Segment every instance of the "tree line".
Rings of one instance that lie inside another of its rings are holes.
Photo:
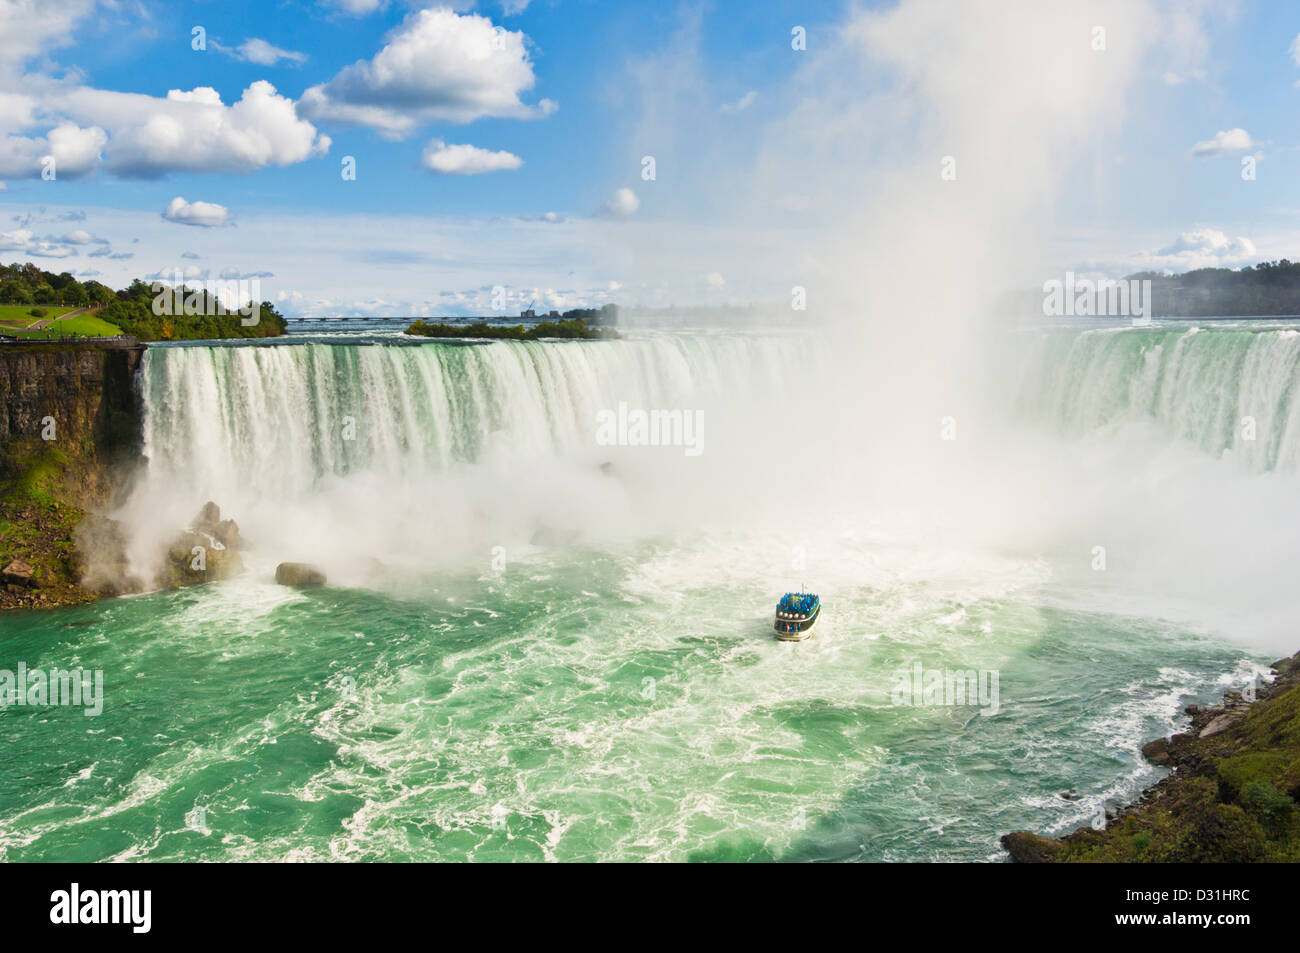
[[[1148,271],[1129,275],[1129,279],[1150,280],[1154,315],[1177,317],[1300,315],[1300,264],[1284,259],[1274,262],[1265,262],[1235,270],[1224,268],[1202,268],[1174,276]]]
[[[79,281],[67,271],[56,275],[30,263],[0,265],[0,304],[60,305],[77,307],[100,306],[98,317],[140,340],[188,340],[279,336],[286,332],[286,320],[268,300],[260,303],[256,321],[238,312],[222,313],[215,296],[203,289],[178,288],[172,299],[196,301],[198,313],[156,314],[154,308],[156,293],[152,284],[137,278],[125,288],[116,291],[95,280]]]

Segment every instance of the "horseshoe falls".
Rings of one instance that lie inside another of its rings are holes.
[[[1189,441],[1209,455],[1233,457],[1250,470],[1295,473],[1300,467],[1300,400],[1295,399],[1297,368],[1300,364],[1300,332],[1293,327],[1249,327],[1236,322],[1226,327],[1207,329],[1199,327],[1139,331],[1135,329],[1097,329],[1073,335],[1043,334],[1030,374],[1033,378],[1024,395],[1029,409],[1037,409],[1069,434],[1079,435],[1126,420],[1150,419],[1172,435]]]
[[[7,860],[999,860],[1001,832],[1071,830],[1128,801],[1158,776],[1138,747],[1178,728],[1183,707],[1249,684],[1295,631],[1286,573],[1294,565],[1300,430],[1294,399],[1300,336],[1284,324],[1212,323],[1145,328],[1033,329],[997,335],[998,373],[963,390],[843,345],[834,332],[630,332],[620,341],[413,344],[397,338],[150,347],[138,373],[143,455],[120,510],[134,564],[144,568],[209,499],[240,526],[245,571],[226,581],[5,617],[0,668],[78,668],[104,672],[103,712],[14,706],[0,712],[0,858]],[[698,414],[697,455],[672,430],[660,442],[602,438],[597,419],[619,409]],[[821,594],[823,613],[811,641],[788,645],[772,638],[775,600],[802,585]],[[329,583],[299,590],[274,584],[275,566],[288,560],[320,566]],[[971,677],[979,693],[915,690]]]

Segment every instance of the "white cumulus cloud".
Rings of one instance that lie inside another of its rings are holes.
[[[40,178],[46,167],[48,158],[53,160],[52,170],[55,177],[77,178],[98,169],[108,137],[103,129],[97,126],[82,127],[70,122],[63,122],[47,132],[45,136],[30,137],[13,135],[0,138],[0,174],[8,178]]]
[[[73,30],[77,22],[94,8],[96,0],[4,0],[0,5],[0,65],[15,65],[55,47],[67,45],[73,42]]]
[[[233,217],[227,208],[218,204],[199,201],[189,203],[183,197],[177,196],[170,201],[166,208],[161,214],[165,220],[185,225],[205,227],[217,227],[233,224]]]
[[[635,213],[640,205],[640,200],[630,188],[620,188],[605,202],[600,211],[604,215],[614,217],[628,217]]]
[[[1253,146],[1253,142],[1249,134],[1242,128],[1235,128],[1227,131],[1218,131],[1213,138],[1196,144],[1192,150],[1192,155],[1198,157],[1213,157],[1229,152],[1248,150]]]
[[[238,102],[225,106],[216,90],[206,86],[189,91],[170,90],[165,100],[120,93],[88,92],[68,105],[108,117],[112,138],[108,154],[108,168],[125,176],[150,178],[174,171],[207,172],[247,172],[271,165],[284,166],[326,153],[331,141],[308,122],[298,118],[292,101],[278,94],[271,83],[257,80],[246,89]]]
[[[466,144],[447,145],[440,138],[429,141],[422,155],[421,164],[426,168],[436,173],[443,174],[471,175],[495,171],[516,169],[524,165],[521,158],[507,151],[493,151]]]
[[[1243,236],[1231,237],[1221,230],[1211,227],[1199,227],[1181,233],[1176,240],[1144,259],[1143,264],[1148,267],[1155,267],[1178,271],[1207,267],[1223,267],[1247,263],[1259,255],[1253,240]]]
[[[306,89],[299,102],[299,113],[309,119],[330,120],[368,126],[396,139],[406,135],[422,124],[439,121],[462,123],[485,117],[532,118],[550,114],[556,105],[545,98],[534,106],[526,105],[519,96],[534,86],[535,78],[523,33],[494,26],[488,18],[473,14],[461,15],[445,7],[418,11],[388,36],[386,45],[370,60],[361,60],[341,70],[332,80]]]

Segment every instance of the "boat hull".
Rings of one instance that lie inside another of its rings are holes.
[[[793,620],[777,618],[774,623],[774,627],[777,639],[784,641],[804,641],[811,637],[813,628],[820,616],[820,603],[807,619]]]

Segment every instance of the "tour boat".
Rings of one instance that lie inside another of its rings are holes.
[[[819,616],[820,610],[820,601],[817,594],[802,593],[786,593],[777,605],[774,626],[777,638],[784,641],[803,641],[811,636],[811,631]]]

